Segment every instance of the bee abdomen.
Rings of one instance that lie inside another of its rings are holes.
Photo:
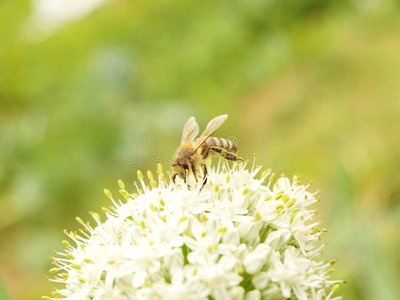
[[[207,139],[205,143],[211,148],[217,148],[225,150],[225,152],[232,153],[237,153],[237,146],[232,142],[228,140],[221,138],[211,137]]]

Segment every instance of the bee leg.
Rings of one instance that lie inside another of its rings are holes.
[[[207,167],[204,163],[203,168],[203,183],[199,191],[200,192],[203,188],[207,182],[208,176],[207,178],[208,173],[207,171]]]
[[[232,153],[228,153],[218,148],[211,148],[214,153],[216,153],[226,159],[232,161],[243,161],[243,159]]]
[[[189,173],[186,169],[185,172],[185,176],[183,176],[184,184],[186,184],[188,188],[189,191],[191,188],[189,184],[187,182],[187,178],[189,175]]]
[[[242,158],[238,158],[235,154],[229,153],[228,153],[223,157],[226,159],[232,161],[243,161],[243,159]]]
[[[172,186],[172,189],[173,191],[176,183],[176,179],[178,175],[178,173],[174,173],[171,179],[173,180],[171,181],[175,184]]]
[[[211,153],[213,154],[217,154],[222,155],[222,150],[218,148],[209,148],[211,149]]]
[[[197,177],[197,171],[195,166],[193,163],[192,167],[192,171],[196,181],[196,184],[198,182]]]

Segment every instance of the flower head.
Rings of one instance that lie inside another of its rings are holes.
[[[109,191],[104,191],[113,203],[112,209],[104,208],[107,219],[101,223],[98,213],[92,213],[96,223],[95,227],[76,218],[85,228],[77,232],[65,232],[73,242],[63,241],[66,246],[65,253],[58,253],[54,259],[57,266],[49,271],[56,274],[54,281],[63,284],[63,288],[53,292],[53,298],[65,297],[71,299],[220,299],[340,299],[331,297],[341,281],[329,280],[330,264],[318,261],[321,247],[316,248],[316,244],[325,229],[318,229],[319,222],[312,221],[317,211],[309,209],[310,205],[318,201],[313,193],[308,191],[309,185],[302,185],[296,176],[292,182],[284,176],[274,181],[274,175],[267,171],[260,178],[256,177],[261,168],[247,168],[246,164],[236,164],[232,166],[220,162],[217,168],[209,168],[208,184],[201,190],[194,177],[188,179],[190,189],[179,178],[175,184],[168,183],[160,165],[157,183],[148,172],[150,184],[146,184],[142,173],[138,171],[139,185],[136,184],[137,193],[129,193],[119,180],[120,192],[126,201],[115,200]]]

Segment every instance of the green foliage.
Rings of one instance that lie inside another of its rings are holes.
[[[161,162],[167,169],[169,162],[165,156],[178,146],[183,125],[189,116],[195,115],[202,129],[212,117],[225,113],[231,116],[218,133],[222,137],[236,136],[242,151],[253,152],[270,151],[259,161],[278,173],[301,174],[305,182],[312,178],[324,187],[321,204],[318,208],[327,222],[329,244],[325,251],[338,259],[337,272],[332,276],[349,281],[339,289],[349,299],[396,299],[399,293],[396,284],[400,279],[398,248],[400,241],[397,231],[400,222],[399,153],[400,72],[398,4],[394,1],[216,1],[109,1],[86,17],[63,25],[43,37],[26,23],[33,10],[30,1],[0,1],[0,196],[2,215],[0,220],[1,270],[8,293],[15,299],[36,299],[50,289],[46,277],[53,248],[60,249],[63,228],[76,229],[75,215],[85,216],[87,211],[111,205],[103,194],[103,188],[112,187],[119,178],[132,185],[137,168],[156,170],[156,163]]]

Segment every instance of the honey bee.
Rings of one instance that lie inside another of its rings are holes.
[[[221,125],[225,122],[228,116],[227,114],[221,115],[211,120],[204,131],[199,138],[195,139],[199,132],[199,127],[194,117],[189,118],[184,127],[182,134],[181,143],[174,156],[171,166],[174,173],[172,177],[174,184],[177,176],[181,177],[186,185],[186,179],[191,172],[194,176],[197,183],[197,171],[201,166],[203,169],[203,182],[201,189],[203,188],[207,181],[207,173],[206,159],[212,155],[217,155],[231,161],[243,161],[243,159],[237,156],[237,146],[232,142],[223,138],[211,137],[214,132],[219,129]]]

